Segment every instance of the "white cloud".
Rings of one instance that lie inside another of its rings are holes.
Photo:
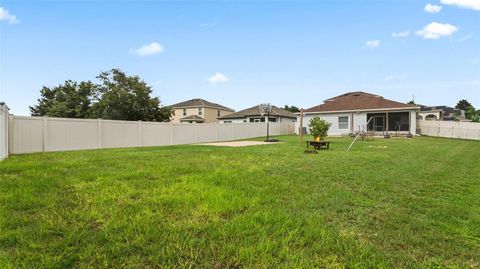
[[[2,7],[0,7],[0,21],[4,20],[8,22],[6,23],[13,24],[19,23],[19,21],[16,17],[15,15],[11,14],[10,13],[8,10]]]
[[[218,72],[217,72],[216,73],[207,79],[207,81],[213,84],[224,82],[230,81],[228,80],[230,79],[223,74]]]
[[[442,10],[442,6],[435,5],[428,3],[424,8],[425,11],[429,13],[438,13]]]
[[[406,79],[408,76],[408,74],[404,73],[403,74],[397,75],[391,75],[384,77],[385,82],[386,81],[399,80]]]
[[[381,42],[380,40],[370,40],[366,42],[365,45],[369,48],[376,48],[380,46]]]
[[[410,30],[406,30],[406,31],[396,33],[398,32],[396,32],[392,33],[392,37],[397,38],[408,37],[410,34]]]
[[[472,9],[475,10],[480,11],[480,0],[441,0],[441,3],[447,5],[455,5],[464,8]]]
[[[424,27],[423,29],[416,32],[417,35],[421,36],[426,39],[437,39],[441,37],[448,36],[452,34],[457,31],[459,31],[457,27],[450,24],[445,24],[434,22],[432,22]]]
[[[140,56],[147,56],[156,54],[160,53],[164,51],[164,47],[160,44],[156,42],[152,42],[152,43],[145,45],[133,51],[136,54]]]

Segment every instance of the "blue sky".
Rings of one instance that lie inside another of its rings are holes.
[[[120,68],[129,74],[138,75],[154,87],[154,93],[166,105],[197,97],[238,109],[266,102],[281,106],[287,104],[307,108],[321,103],[327,98],[350,91],[361,90],[378,94],[390,99],[407,102],[415,95],[415,102],[430,105],[453,105],[464,97],[480,108],[480,0],[384,1],[160,1],[37,1],[2,0],[0,6],[0,100],[4,100],[14,114],[29,115],[28,106],[35,104],[42,86],[53,86],[68,80],[95,80],[96,74],[112,68]]]

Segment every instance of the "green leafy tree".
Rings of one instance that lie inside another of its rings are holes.
[[[119,120],[133,120],[156,121],[169,121],[171,116],[171,109],[162,106],[158,97],[151,97],[152,89],[142,80],[137,76],[129,76],[118,69],[114,69],[102,73],[97,77],[101,83],[98,87],[94,98],[95,102],[92,109],[92,114],[99,118]]]
[[[465,111],[465,117],[470,120],[474,122],[480,122],[480,110],[474,110],[476,109],[472,106],[469,106]]]
[[[328,131],[332,124],[326,121],[319,118],[319,117],[315,117],[309,120],[309,133],[315,137],[315,138],[319,138],[320,140],[326,137],[328,133]]]
[[[38,116],[63,117],[70,118],[87,118],[90,116],[90,112],[92,100],[92,95],[95,90],[96,85],[89,81],[78,83],[67,79],[64,84],[51,88],[44,86],[41,90],[41,96],[38,100],[38,104],[34,106],[30,106],[31,116]]]
[[[412,100],[408,102],[407,103],[407,104],[412,105],[416,105],[416,103]]]
[[[293,113],[300,112],[300,109],[299,108],[295,106],[291,106],[285,105],[284,108],[284,110],[286,110]]]
[[[465,99],[461,99],[457,104],[455,108],[465,110],[465,111],[470,107],[472,107],[472,104]]]
[[[69,79],[63,84],[52,88],[44,87],[40,90],[41,95],[36,105],[30,107],[32,116],[44,116],[74,118],[99,118],[121,120],[169,121],[171,115],[171,109],[162,106],[158,97],[151,97],[152,89],[146,83],[137,76],[128,76],[119,69],[113,69],[109,71],[101,73],[97,78],[100,80],[101,84],[96,84],[89,81],[78,83]]]

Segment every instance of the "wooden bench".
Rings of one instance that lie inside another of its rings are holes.
[[[329,148],[329,141],[306,141],[308,150],[309,146],[313,146],[316,150],[328,150]]]

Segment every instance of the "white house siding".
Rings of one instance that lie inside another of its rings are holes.
[[[308,133],[308,127],[310,119],[317,117],[332,123],[332,125],[329,130],[328,135],[334,136],[347,135],[350,133],[353,133],[359,130],[366,130],[367,118],[367,113],[385,113],[386,111],[370,111],[366,112],[349,112],[343,113],[309,114],[304,114],[303,121],[303,127],[306,127]],[[413,134],[416,134],[416,111],[410,111],[410,132]],[[348,117],[348,129],[339,129],[338,118],[343,116]],[[298,115],[296,124],[295,131],[298,135],[298,130],[300,122],[300,118]],[[409,112],[408,110],[396,110],[390,112]]]
[[[328,131],[328,135],[336,136],[341,135],[346,135],[351,132],[352,120],[352,113],[332,113],[330,114],[310,114],[304,115],[303,120],[303,127],[306,127],[308,133],[308,128],[309,122],[313,117],[318,117],[331,123],[332,125]],[[359,113],[357,114],[353,114],[353,123],[354,129],[358,129],[358,125],[366,125],[366,113]],[[338,118],[340,117],[348,117],[348,129],[339,129]],[[296,129],[296,133],[298,133],[300,118],[297,118]]]

